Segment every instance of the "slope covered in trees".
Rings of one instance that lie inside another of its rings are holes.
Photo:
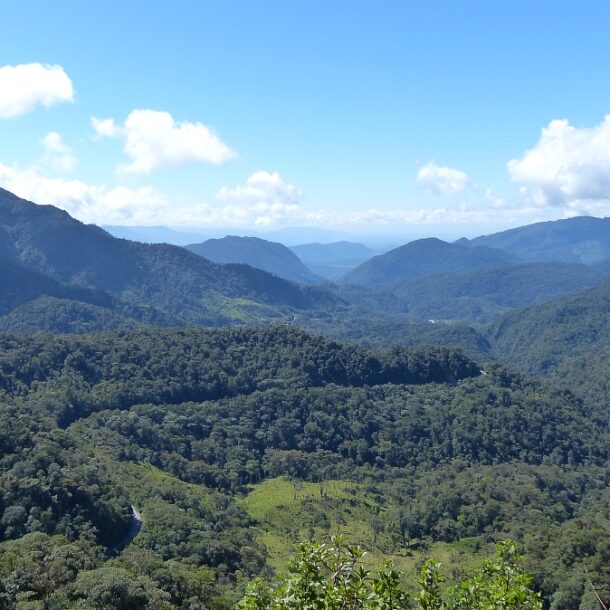
[[[254,237],[227,236],[219,239],[210,239],[201,243],[188,245],[187,249],[214,262],[222,264],[233,263],[242,263],[260,269],[287,280],[305,284],[314,284],[323,282],[322,278],[316,276],[309,270],[292,250],[281,244]]]
[[[155,309],[160,317],[165,316],[180,322],[217,325],[230,322],[278,318],[286,315],[290,309],[303,310],[333,304],[333,299],[327,291],[301,287],[245,265],[218,265],[177,246],[145,244],[116,239],[98,227],[84,225],[56,207],[35,205],[19,198],[0,188],[0,244],[6,266],[14,265],[17,274],[25,269],[38,277],[36,292],[58,297],[57,283],[73,288],[81,288],[108,294],[129,305]]]
[[[610,345],[610,282],[605,282],[598,287],[579,293],[561,298],[548,303],[523,309],[506,315],[490,326],[486,334],[491,342],[496,353],[504,360],[535,374],[546,373],[556,369],[564,360],[580,358],[586,360],[591,356]]]
[[[499,266],[519,260],[514,256],[502,251],[484,247],[467,247],[455,244],[451,244],[435,238],[429,238],[414,241],[377,256],[362,264],[343,278],[342,282],[371,287],[389,285],[402,281],[450,273],[458,273]]]
[[[394,349],[372,352],[283,326],[257,329],[153,329],[80,336],[0,336],[0,582],[0,600],[10,610],[26,599],[36,608],[119,607],[117,599],[127,608],[233,608],[253,575],[270,576],[270,560],[280,537],[285,549],[310,532],[318,538],[342,523],[377,558],[394,555],[411,571],[425,553],[440,553],[467,538],[473,546],[460,547],[469,561],[500,537],[511,536],[524,545],[536,576],[535,585],[548,601],[570,598],[565,608],[578,608],[585,592],[579,563],[568,552],[559,562],[557,553],[579,543],[578,561],[586,561],[593,578],[604,586],[603,545],[580,539],[579,523],[586,523],[591,535],[610,531],[604,507],[609,480],[607,425],[586,403],[571,395],[489,365],[481,375],[478,366],[460,353],[445,349]],[[272,511],[256,510],[248,499],[260,485],[272,484],[278,479],[294,481],[296,499],[301,484],[320,488],[315,499],[303,498],[296,519],[281,502]],[[143,529],[119,557],[108,556],[129,528],[133,505],[142,516]],[[335,495],[330,488],[334,480],[344,492]]]
[[[482,246],[499,249],[513,254],[526,261],[555,261],[591,264],[610,257],[610,218],[580,217],[537,223],[489,235],[482,236],[469,240],[458,240],[461,245]]]
[[[608,275],[600,270],[581,264],[555,263],[508,264],[498,268],[484,269],[461,274],[453,274],[400,282],[386,288],[406,305],[409,313],[413,318],[456,321],[479,324],[491,321],[506,311],[551,300],[563,295],[591,288],[601,283]]]

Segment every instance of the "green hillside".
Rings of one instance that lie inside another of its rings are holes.
[[[580,216],[573,218],[537,223],[489,235],[481,236],[471,240],[459,241],[464,245],[494,247],[509,252],[527,261],[555,261],[591,264],[610,257],[610,219]]]
[[[100,228],[78,222],[62,211],[51,206],[40,206],[20,199],[0,188],[0,241],[8,266],[13,260],[15,266],[37,275],[39,280],[36,294],[66,298],[56,287],[57,283],[74,288],[82,288],[105,293],[129,305],[155,309],[160,316],[186,323],[220,325],[234,322],[255,321],[286,317],[294,310],[306,310],[320,306],[331,306],[335,300],[327,291],[301,287],[246,265],[218,265],[177,246],[143,244],[114,238]],[[45,282],[55,282],[53,291]]]
[[[227,236],[219,239],[210,239],[201,243],[188,245],[187,249],[214,262],[222,264],[233,263],[243,263],[262,270],[287,280],[304,284],[315,284],[323,282],[322,278],[315,275],[309,270],[292,250],[281,244],[254,237]]]
[[[608,275],[597,269],[582,264],[554,263],[509,264],[498,268],[483,269],[461,274],[455,274],[400,282],[386,288],[406,305],[409,313],[413,318],[456,321],[479,324],[491,321],[506,311],[551,300],[566,294],[578,292],[599,285]]]
[[[445,349],[391,349],[374,353],[283,326],[257,329],[154,329],[75,336],[4,334],[0,339],[0,598],[8,609],[27,598],[34,607],[78,608],[119,589],[144,608],[186,609],[204,603],[220,610],[234,608],[249,578],[282,570],[297,541],[341,531],[370,551],[373,566],[390,556],[411,575],[429,555],[445,561],[453,579],[488,555],[495,540],[510,536],[523,546],[537,587],[549,601],[562,596],[576,609],[584,594],[581,561],[605,587],[604,545],[610,526],[607,519],[608,425],[593,418],[590,406],[568,393],[515,375],[498,366],[479,367],[460,353]],[[136,509],[143,526],[124,551],[115,549],[131,527]],[[567,550],[580,544],[577,556]]]
[[[401,281],[450,273],[459,273],[498,266],[517,261],[516,256],[486,247],[466,247],[445,242],[435,238],[429,238],[414,241],[377,256],[362,264],[343,278],[344,283],[368,286],[386,286]]]

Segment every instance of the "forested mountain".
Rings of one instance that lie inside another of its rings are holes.
[[[339,279],[359,265],[368,260],[374,255],[374,251],[363,244],[345,241],[329,243],[313,243],[294,246],[290,248],[312,271],[321,276],[334,281]]]
[[[399,282],[386,288],[404,304],[412,317],[424,320],[429,319],[481,324],[492,320],[508,310],[545,302],[569,293],[574,293],[600,284],[609,274],[600,269],[580,264],[556,263],[505,264],[501,267]]]
[[[587,392],[597,388],[598,398],[605,396],[605,390],[610,382],[610,372],[607,366],[607,361],[610,350],[610,282],[606,283],[587,291],[507,314],[492,324],[485,333],[497,358],[521,369],[534,374],[551,374]]]
[[[459,547],[469,556],[507,534],[526,546],[531,568],[546,599],[567,599],[565,608],[578,608],[584,591],[580,565],[571,557],[556,565],[559,551],[581,543],[579,561],[587,561],[593,578],[603,578],[603,537],[610,527],[604,511],[609,474],[607,426],[579,399],[490,365],[481,375],[478,366],[458,352],[444,349],[393,349],[374,353],[283,327],[254,329],[153,329],[85,336],[0,336],[0,583],[0,601],[11,610],[23,599],[52,608],[233,608],[249,576],[267,573],[303,535],[320,536],[341,528],[379,559],[391,553],[408,569],[415,569],[425,549],[446,553],[465,537],[475,545]],[[125,551],[116,549],[133,519],[136,506],[143,527]],[[582,524],[601,541],[583,545],[577,535]]]
[[[292,309],[302,310],[334,302],[328,292],[310,288],[302,288],[259,270],[243,265],[218,265],[177,246],[143,244],[114,238],[98,227],[84,225],[57,208],[37,205],[20,199],[6,191],[0,189],[0,243],[6,266],[15,265],[15,273],[32,272],[40,282],[30,292],[65,298],[68,294],[61,293],[56,284],[107,294],[132,307],[154,309],[156,317],[173,319],[182,323],[221,324],[228,322],[280,318]],[[85,302],[99,306],[100,302],[91,302],[89,292]],[[52,289],[48,281],[55,282]]]
[[[366,548],[374,564],[391,557],[411,576],[429,556],[447,562],[446,578],[459,581],[465,564],[476,565],[498,539],[513,537],[525,552],[527,567],[549,610],[594,610],[583,574],[583,564],[605,600],[609,598],[610,480],[607,390],[610,385],[610,281],[587,291],[508,314],[488,327],[408,322],[408,315],[447,317],[461,311],[481,323],[502,309],[596,283],[606,265],[526,264],[499,250],[423,239],[366,262],[358,271],[368,286],[302,287],[246,265],[218,265],[182,248],[117,240],[97,227],[83,225],[52,206],[36,206],[0,190],[0,328],[14,332],[0,334],[0,608],[10,610],[194,610],[235,608],[249,580],[282,571],[297,542],[339,532]],[[207,329],[200,326],[279,320],[279,326]],[[546,374],[541,382],[490,362],[492,356],[528,373]],[[26,334],[31,329],[70,332],[115,331],[80,335]],[[362,344],[345,344],[298,329],[299,324],[336,338]]]
[[[610,218],[581,217],[537,223],[469,240],[458,240],[460,245],[483,246],[500,249],[529,261],[557,261],[591,264],[610,257]]]
[[[386,286],[402,281],[451,273],[459,273],[498,266],[516,261],[517,257],[501,251],[485,247],[468,247],[448,243],[435,238],[429,238],[414,241],[377,256],[359,266],[342,279],[344,283],[368,286]]]
[[[232,263],[242,263],[266,271],[284,279],[303,284],[311,284],[322,283],[322,279],[311,272],[293,251],[280,243],[272,242],[255,237],[226,236],[218,239],[210,239],[201,243],[186,245],[187,249],[214,262],[223,264]]]

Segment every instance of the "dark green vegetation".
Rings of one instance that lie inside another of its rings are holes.
[[[202,243],[187,245],[187,249],[214,262],[222,264],[233,263],[243,263],[270,273],[284,279],[303,284],[315,284],[323,282],[322,278],[315,275],[309,270],[292,250],[281,244],[254,237],[227,236],[223,238],[206,240]]]
[[[84,316],[73,318],[74,328],[61,330],[78,330],[93,317],[92,327],[103,327],[104,318],[116,314],[124,318],[127,324],[143,323],[220,325],[238,322],[279,320],[294,315],[294,311],[306,311],[320,307],[331,308],[336,301],[326,290],[301,287],[246,265],[217,265],[182,248],[166,245],[149,245],[117,239],[97,227],[84,225],[57,208],[32,204],[0,189],[0,255],[2,262],[1,291],[9,295],[2,300],[4,311],[27,302],[39,310],[44,309],[45,317],[62,316],[55,308],[65,309],[67,300],[86,304]],[[15,314],[10,322],[27,329],[31,308],[23,315]],[[49,296],[61,299],[35,303],[39,298]]]
[[[271,565],[283,566],[297,541],[342,529],[369,550],[375,563],[390,555],[411,575],[423,556],[452,557],[450,579],[460,578],[464,568],[498,539],[510,536],[523,546],[534,583],[554,609],[589,608],[582,563],[607,596],[608,574],[609,505],[608,430],[602,415],[571,394],[516,376],[497,366],[479,367],[459,352],[441,348],[397,349],[373,353],[282,326],[268,329],[162,329],[80,336],[2,336],[0,348],[0,490],[0,599],[6,608],[232,608],[252,575],[271,577]],[[142,516],[143,529],[121,555],[112,551],[130,528],[133,505]],[[271,507],[274,489],[287,489],[290,496]]]
[[[487,329],[486,334],[497,356],[514,367],[530,373],[548,375],[558,384],[577,389],[587,400],[605,407],[607,417],[607,394],[610,381],[610,371],[608,364],[610,353],[610,282],[606,282],[598,287],[588,291],[569,296],[538,306],[516,311],[501,318]]]
[[[500,249],[513,254],[527,261],[557,261],[575,263],[594,263],[610,257],[610,218],[576,217],[569,219],[538,223],[468,240],[463,239],[456,242],[462,245],[481,246]]]
[[[501,314],[510,310],[551,300],[560,296],[594,287],[602,282],[608,275],[600,270],[581,264],[555,263],[531,263],[527,264],[515,264],[457,274],[428,277],[413,281],[398,283],[388,288],[405,305],[410,317],[423,320],[459,321],[479,324],[492,321]]]
[[[253,584],[238,606],[246,610],[285,610],[307,608],[326,610],[345,608],[356,610],[410,609],[419,610],[440,609],[487,610],[491,608],[502,608],[508,610],[541,610],[542,604],[539,595],[529,588],[532,579],[521,572],[519,564],[521,559],[510,541],[498,545],[498,558],[494,561],[487,561],[480,573],[443,592],[437,565],[428,564],[423,567],[419,581],[420,589],[411,599],[401,586],[399,573],[389,563],[375,576],[361,564],[364,552],[359,546],[342,545],[341,540],[334,538],[331,545],[319,544],[301,545],[289,568],[290,575],[278,587],[270,589],[259,580]]]
[[[529,305],[542,303],[564,295],[594,287],[608,277],[609,270],[604,262],[593,266],[573,263],[549,262],[523,263],[510,253],[473,244],[464,240],[451,244],[435,239],[425,239],[412,242],[366,262],[345,277],[342,282],[365,286],[374,289],[377,294],[385,293],[394,297],[397,304],[392,311],[403,311],[411,321],[435,321],[481,325],[492,321],[505,312]]]
[[[360,265],[374,256],[375,252],[363,244],[343,241],[325,244],[313,243],[294,246],[290,248],[313,272],[331,281],[336,281]]]

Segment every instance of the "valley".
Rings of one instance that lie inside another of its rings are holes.
[[[57,209],[32,203],[0,191],[1,280],[0,355],[0,602],[7,608],[40,608],[99,607],[102,592],[119,586],[143,608],[195,608],[201,600],[219,610],[234,608],[254,577],[272,580],[282,574],[299,543],[339,535],[366,550],[365,565],[378,570],[391,558],[411,593],[424,560],[440,561],[447,582],[456,583],[481,566],[497,542],[509,538],[518,544],[546,609],[592,608],[583,565],[604,596],[609,591],[608,544],[610,537],[608,367],[608,281],[600,263],[524,261],[511,252],[421,239],[374,257],[335,283],[314,281],[292,250],[261,240],[226,243],[232,262],[213,262],[182,247],[128,242],[76,221]],[[280,277],[279,268],[289,260],[306,283]],[[266,270],[253,267],[252,245],[267,258]]]

